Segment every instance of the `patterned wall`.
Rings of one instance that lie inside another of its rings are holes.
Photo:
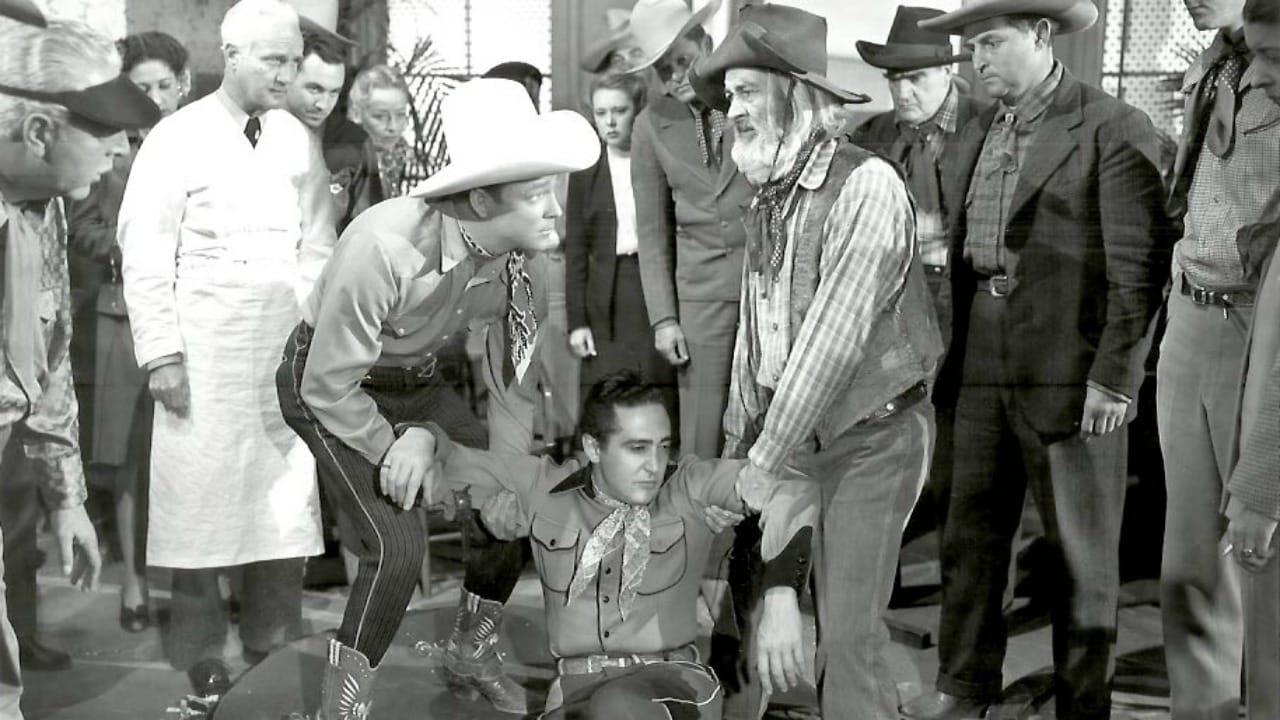
[[[1108,0],[1103,56],[1103,89],[1148,113],[1159,128],[1176,138],[1181,132],[1181,96],[1178,90],[1181,76],[1196,52],[1209,44],[1214,33],[1196,30],[1181,0]]]

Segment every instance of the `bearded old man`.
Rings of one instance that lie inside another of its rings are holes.
[[[926,478],[934,436],[934,420],[928,392],[943,348],[916,248],[914,210],[904,181],[889,163],[850,143],[843,133],[843,104],[869,101],[864,95],[838,87],[826,77],[826,20],[796,8],[765,4],[747,8],[723,45],[694,69],[694,85],[705,102],[726,111],[737,136],[732,160],[757,190],[747,214],[748,244],[728,410],[725,417],[726,455],[749,458],[744,485],[748,494],[773,490],[787,466],[820,483],[822,520],[815,550],[819,628],[817,671],[821,709],[824,717],[898,718],[898,694],[883,655],[889,632],[883,622],[904,526]],[[766,590],[757,650],[802,643],[798,630],[773,623],[774,615],[790,616],[794,596]],[[761,672],[766,691],[778,684]]]

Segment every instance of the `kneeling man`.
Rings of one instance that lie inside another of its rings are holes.
[[[438,426],[427,424],[435,441],[434,455],[444,479],[430,495],[443,496],[445,485],[469,488],[475,502],[504,489],[516,494],[515,528],[497,529],[530,538],[542,587],[551,654],[557,658],[557,675],[547,698],[545,718],[720,718],[722,693],[716,675],[701,662],[694,644],[698,628],[696,611],[701,575],[715,537],[703,519],[705,509],[714,505],[737,511],[748,509],[736,486],[745,461],[684,459],[677,465],[668,465],[673,433],[660,387],[642,383],[635,373],[624,371],[604,378],[591,389],[585,402],[580,429],[586,464],[574,459],[561,466],[534,456],[480,451],[453,444]],[[789,594],[793,610],[797,593],[807,580],[809,548],[817,509],[817,484],[797,479],[777,484],[763,502],[762,553],[766,561],[762,583],[770,594]],[[762,649],[761,665],[779,688],[796,684],[805,664],[799,652]],[[798,609],[776,627],[762,629],[762,634],[802,626]]]

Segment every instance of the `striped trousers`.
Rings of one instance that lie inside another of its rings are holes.
[[[336,640],[363,653],[376,668],[395,637],[418,579],[427,544],[422,506],[404,511],[379,492],[378,467],[325,429],[302,399],[300,388],[310,344],[311,328],[301,323],[286,343],[283,361],[276,374],[281,409],[287,423],[305,441],[315,457],[319,479],[340,514],[344,542],[358,557],[359,565]],[[483,427],[462,398],[444,384],[393,391],[364,388],[388,423],[432,421],[440,425],[452,439],[465,445],[483,447],[488,440]]]

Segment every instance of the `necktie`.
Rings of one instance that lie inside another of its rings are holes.
[[[934,139],[939,129],[933,122],[927,122],[917,127],[901,127],[901,133],[905,142],[904,154],[900,159],[911,190],[916,201],[918,210],[922,212],[936,212],[940,210],[940,191]]]
[[[703,162],[707,167],[718,167],[720,163],[720,143],[723,136],[726,123],[725,115],[719,111],[698,105],[693,108],[697,139]]]
[[[1235,117],[1239,106],[1239,83],[1246,66],[1244,59],[1237,52],[1230,52],[1218,65],[1211,92],[1213,96],[1211,100],[1212,107],[1205,140],[1211,152],[1219,158],[1226,158],[1233,150]]]
[[[252,146],[256,148],[256,145],[261,135],[261,122],[259,118],[255,116],[249,118],[244,129],[244,134]]]
[[[582,594],[598,575],[601,562],[621,546],[623,554],[621,588],[618,600],[619,611],[624,621],[634,605],[639,587],[649,560],[650,550],[651,520],[648,507],[627,505],[606,495],[596,487],[594,497],[611,509],[611,513],[597,525],[586,542],[569,590],[566,605]]]

